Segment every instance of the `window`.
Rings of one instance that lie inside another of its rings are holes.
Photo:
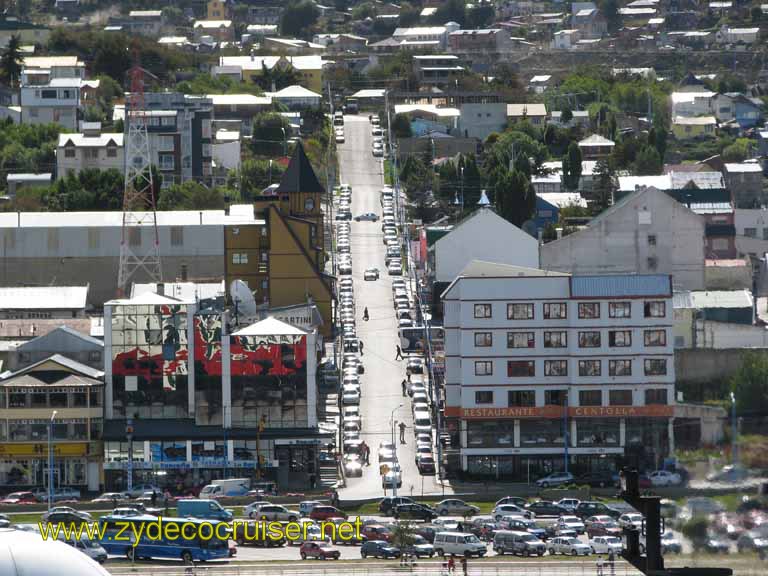
[[[475,347],[492,347],[492,332],[474,332]]]
[[[89,354],[89,362],[93,362],[95,363],[100,362],[102,358],[102,354],[101,351],[90,351]]]
[[[567,347],[567,331],[556,331],[554,332],[544,332],[544,348],[563,348]]]
[[[617,359],[609,361],[609,376],[630,376],[632,373],[632,361],[628,359]]]
[[[233,253],[232,256],[232,264],[248,264],[248,254],[246,253]]]
[[[718,251],[722,251],[729,250],[730,246],[730,240],[727,238],[713,238],[711,241],[712,249]],[[768,239],[767,237],[763,240]]]
[[[98,160],[99,156],[99,153],[98,148],[85,148],[83,151],[85,159]]]
[[[269,256],[269,255],[268,251],[264,250],[263,249],[260,253],[260,261],[263,262],[268,262]]]
[[[507,348],[533,348],[535,345],[535,337],[534,332],[507,332]]]
[[[656,270],[658,262],[658,259],[655,257],[648,257],[647,260],[647,266],[649,270]]]
[[[544,372],[545,376],[567,376],[567,369],[568,365],[567,360],[545,360],[544,365]]]
[[[175,140],[173,135],[160,135],[157,139],[157,150],[160,152],[173,152],[175,149]]]
[[[644,364],[644,371],[646,376],[666,375],[667,373],[666,359],[645,359]]]
[[[488,376],[493,374],[493,363],[490,361],[475,361],[475,376]]]
[[[314,209],[315,203],[314,199],[310,197],[311,198],[306,198],[305,201],[304,207],[306,212],[312,212]]]
[[[601,335],[599,331],[588,331],[584,332],[579,332],[579,348],[593,348],[601,346]]]
[[[598,390],[583,390],[579,392],[579,406],[602,406],[602,391]]]
[[[763,230],[763,240],[768,240],[768,227],[764,227]]]
[[[492,309],[491,304],[474,304],[474,318],[492,318]]]
[[[654,318],[664,318],[666,315],[666,309],[665,302],[661,301],[649,301],[644,303],[644,316],[647,318],[653,317]]]
[[[567,403],[567,390],[546,390],[545,393],[545,405],[552,405],[565,406]]]
[[[579,376],[588,377],[601,375],[601,360],[579,360]]]
[[[65,146],[65,158],[75,158],[76,156],[76,150],[75,148],[71,146],[67,146],[66,148]]]
[[[100,230],[97,228],[88,228],[88,244],[90,250],[95,250],[99,248],[100,244]]]
[[[106,150],[106,154],[108,158],[116,158],[117,156],[117,148],[114,146],[108,146]]]
[[[180,226],[173,226],[170,228],[171,242],[171,246],[183,246],[183,235],[184,229]]]
[[[630,330],[623,330],[619,331],[609,331],[609,347],[627,347],[631,346],[632,342],[632,334]]]
[[[600,317],[600,304],[596,302],[592,302],[588,303],[578,303],[578,317],[581,319],[595,319]]]
[[[535,391],[508,391],[508,407],[535,407]]]
[[[174,156],[169,154],[159,155],[159,168],[162,170],[174,170],[175,166],[175,161]]]
[[[41,93],[41,97],[44,99],[55,99],[57,98],[57,94],[56,90],[42,90]]]
[[[493,404],[493,391],[476,391],[475,394],[475,404]]]
[[[528,320],[534,318],[534,304],[530,303],[523,303],[519,304],[507,304],[507,318],[515,320]]]
[[[141,246],[141,227],[130,227],[129,230],[129,246]]]
[[[535,376],[535,361],[508,361],[508,377],[531,377]]]
[[[567,318],[567,303],[544,303],[544,319],[563,319]]]
[[[645,405],[668,405],[668,394],[666,389],[650,389],[645,391]]]
[[[647,238],[648,244],[650,246],[656,246],[657,242],[657,238],[656,235],[651,235],[649,234]]]
[[[609,316],[612,318],[631,318],[631,302],[609,302]]]
[[[666,330],[645,330],[644,333],[644,343],[646,347],[666,346]]]
[[[757,228],[752,227],[750,228],[744,228],[744,236],[754,238],[757,236]]]
[[[609,390],[609,406],[630,406],[633,404],[632,391],[630,390]]]

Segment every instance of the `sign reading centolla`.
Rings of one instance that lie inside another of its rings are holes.
[[[565,408],[561,406],[544,406],[542,407],[513,407],[491,408],[470,408],[446,407],[445,412],[446,417],[460,417],[464,419],[488,419],[507,418],[511,419],[542,418],[562,418],[565,414]],[[583,417],[672,417],[674,406],[664,405],[650,405],[648,406],[612,406],[568,407],[568,416],[576,418]]]

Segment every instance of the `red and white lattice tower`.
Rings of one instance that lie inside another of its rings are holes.
[[[162,277],[156,211],[156,203],[151,166],[151,154],[148,130],[149,119],[145,105],[145,76],[147,72],[141,68],[137,59],[130,71],[130,93],[126,101],[125,126],[125,177],[118,288],[118,296],[123,297],[128,295],[133,277],[142,271],[139,279],[144,282],[161,283]],[[147,248],[145,242],[137,243],[138,253],[131,247],[130,229],[137,228],[150,231],[152,235],[151,245]]]

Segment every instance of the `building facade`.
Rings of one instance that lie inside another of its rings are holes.
[[[63,177],[70,173],[77,174],[83,170],[90,169],[108,170],[114,169],[124,173],[124,133],[102,133],[100,123],[82,123],[82,133],[65,133],[59,135],[56,157],[58,177]]]
[[[575,474],[606,468],[616,470],[623,462],[644,468],[656,466],[673,450],[672,421],[674,402],[673,310],[671,277],[665,275],[573,276],[540,270],[473,262],[444,292],[446,373],[445,394],[446,427],[458,449],[449,459],[448,467],[471,475],[523,480],[566,469]]]

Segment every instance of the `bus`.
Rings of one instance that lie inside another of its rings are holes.
[[[234,543],[230,545],[230,541],[217,538],[215,534],[216,527],[220,522],[194,518],[161,517],[163,526],[174,524],[178,525],[178,539],[150,539],[146,533],[147,525],[158,521],[158,517],[149,515],[131,516],[107,515],[99,519],[100,524],[105,525],[101,545],[109,555],[124,556],[130,560],[151,559],[180,559],[186,563],[227,558],[233,555],[236,550]],[[207,522],[214,526],[213,537],[209,540],[197,538],[187,539],[182,537],[182,524],[191,523],[197,526]],[[135,537],[138,533],[142,534],[138,544],[134,546]],[[124,529],[126,522],[130,526]],[[115,540],[119,533],[120,540]]]

